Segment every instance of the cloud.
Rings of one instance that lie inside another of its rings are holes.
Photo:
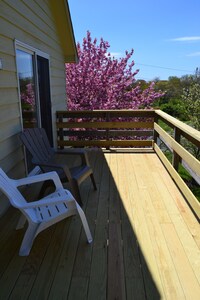
[[[196,52],[188,54],[187,56],[192,57],[200,56],[200,51],[198,52]]]
[[[175,41],[180,42],[187,42],[200,41],[200,36],[188,36],[186,37],[182,37],[170,39],[170,41],[174,41],[177,42]]]

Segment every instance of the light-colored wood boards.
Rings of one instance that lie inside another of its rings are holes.
[[[154,144],[154,148],[156,152],[169,172],[184,195],[191,206],[194,210],[195,214],[200,218],[200,203],[182,179],[177,172],[170,163],[166,157],[157,145],[158,144]]]
[[[179,129],[183,132],[184,132],[190,136],[193,136],[196,140],[200,142],[200,133],[199,131],[184,123],[175,118],[164,112],[160,110],[155,110],[156,115],[160,116],[161,117],[165,120],[169,122],[173,126]]]
[[[192,155],[183,147],[178,143],[165,131],[161,128],[158,124],[154,123],[154,127],[155,129],[164,140],[164,142],[168,145],[177,153],[178,153],[181,158],[185,161],[198,176],[200,176],[200,161],[197,159]]]
[[[8,215],[0,219],[0,297],[14,299],[74,299],[78,300],[137,299],[175,299],[179,300],[186,299],[199,300],[200,288],[200,226],[190,208],[158,156],[154,153],[117,153],[106,152],[96,149],[88,151],[98,188],[96,192],[92,189],[90,180],[84,182],[81,186],[81,192],[83,196],[84,208],[94,240],[90,246],[85,243],[83,232],[79,221],[76,217],[60,223],[38,236],[33,247],[33,251],[28,258],[19,258],[17,254],[23,233],[14,229],[17,219],[11,210]]]

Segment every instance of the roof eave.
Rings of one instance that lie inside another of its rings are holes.
[[[74,63],[78,62],[78,56],[75,39],[72,22],[69,8],[68,1],[66,0],[50,0],[51,7],[53,16],[54,16],[56,26],[61,45],[64,53],[65,60],[66,64],[68,62]]]

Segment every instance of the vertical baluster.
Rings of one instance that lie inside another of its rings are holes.
[[[179,163],[181,162],[181,158],[173,149],[173,153],[172,162],[173,166],[178,172]],[[180,128],[179,130],[176,126],[174,129],[174,138],[176,142],[180,143],[180,139],[181,133]]]

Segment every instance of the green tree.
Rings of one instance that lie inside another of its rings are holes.
[[[188,88],[183,89],[183,93],[182,98],[185,104],[186,109],[188,113],[188,116],[191,122],[191,125],[196,129],[200,131],[200,84],[198,83],[194,83]]]
[[[185,104],[186,109],[190,123],[191,126],[200,131],[200,84],[198,83],[194,83],[188,88],[184,88],[182,98]],[[185,145],[188,150],[189,151],[198,159],[200,159],[200,148],[197,147],[188,142],[185,142]]]
[[[162,110],[171,115],[181,120],[182,121],[186,121],[187,119],[187,114],[185,108],[184,102],[181,98],[183,86],[182,80],[176,76],[172,76],[167,79],[169,80],[159,80],[155,82],[155,90],[160,90],[164,92],[164,96],[163,96],[156,101],[154,103],[154,107],[158,107]]]

